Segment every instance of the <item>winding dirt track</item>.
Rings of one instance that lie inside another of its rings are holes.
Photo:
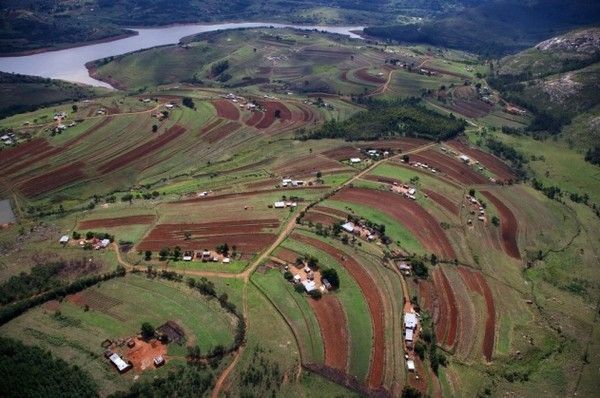
[[[488,191],[480,191],[498,210],[500,214],[501,224],[501,233],[503,246],[506,253],[513,258],[521,260],[521,257],[517,243],[518,229],[518,223],[513,213],[503,202]]]
[[[383,318],[384,314],[384,304],[375,282],[359,263],[341,251],[320,240],[300,234],[293,234],[293,238],[298,241],[312,246],[327,253],[341,263],[349,272],[356,281],[366,299],[373,325],[373,345],[370,370],[367,378],[367,382],[370,388],[376,389],[382,386],[383,382],[385,359],[385,323]]]

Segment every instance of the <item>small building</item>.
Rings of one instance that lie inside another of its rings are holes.
[[[136,344],[134,339],[129,339],[126,344],[127,344],[127,347],[131,348],[135,347],[135,343]]]
[[[285,202],[283,201],[278,201],[274,203],[274,207],[277,208],[285,208]]]
[[[300,283],[301,281],[301,276],[299,274],[295,274],[297,275],[294,275],[293,279],[294,283]]]
[[[65,245],[69,242],[69,238],[70,239],[68,235],[64,235],[60,237],[59,242],[60,244]]]
[[[467,156],[463,154],[464,155],[460,155],[459,158],[461,160],[465,163],[470,163],[471,159]]]
[[[353,232],[355,228],[355,227],[354,223],[350,222],[348,222],[342,225],[342,229],[350,233],[354,233]]]
[[[415,195],[416,191],[416,189],[415,188],[411,188],[407,191],[409,195]]]
[[[113,353],[109,358],[111,362],[117,369],[120,373],[124,373],[125,372],[132,367],[131,366],[131,365],[123,360],[117,353]]]
[[[352,157],[354,158],[350,158],[350,163],[357,164],[355,163],[360,163],[361,161],[361,159],[357,157]]]
[[[189,251],[185,251],[182,257],[183,261],[192,261],[193,257],[193,253]]]
[[[153,361],[155,366],[155,367],[159,367],[165,364],[165,360],[163,356],[156,356]]]
[[[325,278],[323,278],[322,281],[323,286],[328,290],[331,290],[332,286],[329,281]]]
[[[414,372],[415,370],[415,364],[413,360],[407,360],[407,367],[409,371]]]
[[[166,103],[168,104],[165,104],[165,106],[167,109],[171,109],[174,108],[174,105],[170,103]]]
[[[410,342],[412,342],[414,334],[413,329],[406,329],[405,337],[405,341]]]
[[[101,248],[105,248],[110,244],[110,240],[108,239],[102,239],[100,242],[100,246]]]
[[[316,289],[316,285],[314,281],[308,280],[303,280],[302,283],[306,290],[308,292],[312,291]]]
[[[415,313],[412,313],[406,312],[404,316],[404,327],[407,329],[414,329],[417,325],[417,318]]]
[[[229,264],[231,260],[229,259],[231,258],[226,257],[224,259],[223,257],[222,263]]]

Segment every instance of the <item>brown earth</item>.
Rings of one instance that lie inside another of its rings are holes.
[[[441,172],[457,182],[465,185],[478,184],[485,184],[489,182],[484,176],[478,173],[469,166],[458,160],[441,153],[436,150],[429,149],[425,151],[410,155],[410,162],[418,162],[425,163]]]
[[[227,119],[234,121],[239,120],[240,112],[238,108],[231,102],[227,100],[213,100],[211,104],[215,107],[218,116]]]
[[[78,227],[81,229],[106,228],[122,226],[145,224],[150,224],[154,221],[155,215],[139,215],[137,216],[129,216],[114,218],[98,219],[84,220],[79,222]]]
[[[375,282],[364,268],[357,262],[353,258],[348,256],[343,252],[318,239],[295,233],[292,238],[303,243],[308,244],[330,255],[344,267],[348,270],[359,286],[366,299],[369,309],[373,326],[373,347],[371,364],[367,380],[369,387],[375,389],[382,386],[383,382],[385,359],[385,323],[383,318],[384,314],[384,307],[382,298]]]
[[[26,197],[31,198],[85,178],[85,173],[83,169],[85,165],[82,161],[77,161],[41,175],[30,179],[19,185],[19,189]]]
[[[327,294],[318,300],[308,299],[309,303],[316,315],[319,325],[325,351],[325,365],[342,371],[346,371],[349,349],[347,325],[344,310],[338,299],[333,294]]]
[[[155,368],[153,360],[156,356],[162,356],[167,361],[167,346],[156,340],[152,340],[148,342],[140,339],[135,339],[135,346],[126,350],[124,354],[124,358],[132,363],[135,371],[142,371]]]
[[[516,177],[509,166],[501,160],[493,155],[467,145],[458,139],[454,139],[446,143],[452,147],[478,161],[495,175],[502,181],[506,182],[511,181],[516,179]]]
[[[521,259],[521,257],[517,243],[518,225],[516,218],[510,209],[500,200],[488,191],[480,191],[498,210],[500,214],[502,243],[505,251],[508,255],[516,259]]]
[[[455,215],[459,215],[459,210],[458,205],[453,202],[445,196],[429,189],[422,189],[432,200],[446,209]]]
[[[345,201],[369,206],[388,214],[401,223],[420,241],[427,250],[435,253],[445,259],[455,259],[456,255],[444,231],[439,224],[428,212],[415,202],[392,192],[380,191],[358,188],[345,188],[333,196],[333,200]]]

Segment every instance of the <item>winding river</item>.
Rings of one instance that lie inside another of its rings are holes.
[[[265,27],[272,26],[276,28],[288,27],[309,30],[316,29],[327,32],[341,34],[356,38],[361,37],[351,31],[362,31],[363,27],[345,27],[315,26],[269,23],[240,22],[239,23],[205,24],[194,24],[145,29],[131,29],[139,33],[137,35],[113,41],[23,56],[5,57],[0,57],[0,71],[52,78],[110,88],[108,84],[97,80],[90,77],[85,66],[87,62],[106,57],[118,55],[155,46],[178,43],[181,38],[199,33],[240,28]]]

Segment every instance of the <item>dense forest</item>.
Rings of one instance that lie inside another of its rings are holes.
[[[50,353],[38,347],[27,346],[16,340],[0,337],[0,396],[4,398],[43,397],[93,397],[97,396],[95,384],[86,373],[76,366],[72,366],[63,360],[54,358]]]
[[[339,122],[334,119],[329,120],[321,127],[309,132],[299,130],[298,135],[300,139],[344,138],[349,141],[360,140],[374,140],[405,136],[437,140],[444,140],[454,137],[463,131],[466,125],[464,120],[456,118],[452,115],[446,116],[428,109],[420,104],[420,100],[412,98],[405,100],[386,101],[376,100],[367,100],[364,104],[368,106],[368,110],[357,113],[344,122]]]

